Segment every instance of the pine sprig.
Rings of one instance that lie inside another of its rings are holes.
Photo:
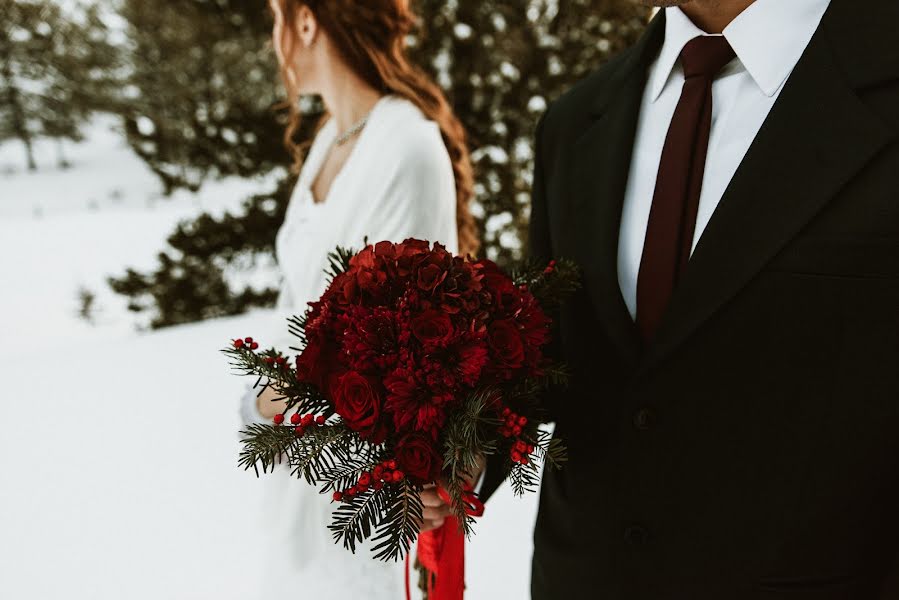
[[[387,512],[391,502],[392,486],[388,486],[378,490],[372,489],[354,496],[344,502],[334,511],[332,523],[328,526],[331,531],[336,543],[342,543],[344,547],[354,553],[357,545],[370,537],[372,532]]]
[[[268,386],[277,391],[278,395],[272,402],[285,401],[287,405],[285,412],[294,411],[317,414],[322,413],[329,417],[333,412],[332,405],[316,387],[297,380],[296,371],[286,362],[280,364],[271,361],[282,356],[274,349],[258,353],[246,348],[229,347],[222,350],[231,360],[231,365],[234,370],[243,375],[257,376],[257,385]]]
[[[547,264],[535,261],[528,261],[518,266],[512,273],[513,281],[518,285],[526,285],[531,292],[545,310],[552,311],[556,309],[569,297],[580,288],[581,284],[580,270],[574,261],[566,259],[560,259],[548,267]]]
[[[563,463],[567,461],[567,449],[562,441],[546,431],[538,429],[535,447],[535,452],[540,459],[544,462],[546,466],[558,469],[562,467]]]
[[[298,443],[289,449],[289,464],[292,468],[292,475],[305,479],[308,484],[315,485],[323,480],[323,474],[350,459],[356,446],[358,446],[358,435],[339,422],[338,424],[309,428],[302,436],[298,437]]]
[[[467,514],[463,496],[467,482],[473,478],[478,470],[480,457],[495,453],[498,447],[490,432],[495,432],[501,423],[495,416],[490,416],[488,409],[499,390],[491,387],[478,390],[468,396],[447,424],[445,429],[444,458],[445,487],[451,499],[451,507],[460,527],[467,536],[473,532],[474,518]]]
[[[378,527],[376,536],[373,540],[376,544],[373,549],[375,553],[375,558],[386,561],[395,561],[400,560],[406,556],[419,533],[423,520],[423,507],[420,496],[420,491],[407,480],[403,480],[400,484],[383,488],[390,491],[387,497],[387,511],[381,523]]]
[[[350,266],[350,261],[357,252],[355,250],[338,246],[335,250],[328,255],[328,265],[325,270],[327,276],[327,280],[329,284],[338,276],[346,272]]]
[[[356,484],[363,473],[372,471],[378,462],[375,458],[377,454],[374,450],[361,456],[344,457],[340,463],[328,468],[321,468],[319,482],[324,484],[320,493],[332,491],[342,491]]]
[[[526,464],[522,464],[516,463],[512,465],[509,476],[510,485],[515,495],[520,497],[528,493],[532,493],[536,491],[540,481],[539,464],[535,461],[531,461]]]
[[[261,469],[264,474],[274,470],[275,465],[281,463],[283,459],[298,442],[296,435],[289,428],[262,424],[251,424],[241,433],[243,448],[239,457],[239,465],[245,470],[254,469],[258,478]]]

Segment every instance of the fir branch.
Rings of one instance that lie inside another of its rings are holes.
[[[581,287],[581,281],[580,270],[576,263],[567,259],[559,259],[550,269],[546,264],[531,260],[520,263],[512,272],[513,281],[518,285],[526,285],[543,308],[548,311],[554,311],[568,298]]]
[[[495,400],[498,390],[492,386],[475,391],[467,397],[447,423],[444,434],[444,466],[446,490],[450,496],[453,512],[466,536],[471,534],[474,520],[466,511],[466,505],[463,499],[466,484],[476,476],[480,457],[495,453],[497,449],[495,433],[501,422],[494,416],[490,416],[488,409]]]
[[[288,462],[292,469],[292,475],[303,478],[311,485],[316,485],[324,479],[323,473],[351,459],[358,446],[358,435],[341,423],[336,424],[309,428],[288,451]]]
[[[284,412],[295,411],[303,413],[324,414],[329,417],[334,412],[331,404],[318,389],[311,385],[297,380],[296,371],[287,363],[280,365],[276,363],[271,364],[265,360],[282,357],[280,353],[273,349],[258,353],[248,349],[230,347],[222,350],[231,360],[232,368],[241,374],[266,379],[265,385],[273,388],[279,394],[273,401],[286,401],[287,406]]]
[[[536,491],[540,482],[540,478],[539,467],[535,460],[523,465],[518,463],[512,464],[509,476],[509,480],[514,494],[518,496],[523,496],[527,493],[532,493]]]
[[[399,484],[382,488],[390,491],[386,500],[387,511],[383,520],[378,527],[376,536],[373,541],[377,543],[373,549],[376,558],[386,561],[399,561],[407,555],[420,530],[423,520],[423,507],[420,496],[420,490],[416,489],[408,480],[404,480]]]
[[[342,543],[344,547],[354,553],[357,545],[370,537],[372,532],[388,511],[388,506],[391,500],[391,486],[378,490],[372,489],[356,495],[344,502],[334,511],[332,523],[328,527],[331,531],[336,543]]]
[[[550,387],[568,387],[571,375],[571,372],[567,365],[559,363],[550,363],[541,367],[541,375],[538,380],[543,389]]]
[[[557,469],[561,468],[563,463],[567,461],[567,449],[561,439],[555,437],[546,430],[538,430],[535,442],[535,453],[547,466]]]
[[[328,265],[325,271],[329,285],[339,275],[346,272],[350,266],[350,261],[357,252],[355,250],[338,246],[335,250],[328,255]]]
[[[320,492],[325,493],[332,491],[342,491],[356,484],[363,473],[372,471],[377,463],[377,451],[372,450],[362,455],[343,458],[341,462],[329,468],[321,468],[319,482],[324,484]]]
[[[300,339],[300,345],[296,347],[291,346],[291,350],[300,353],[305,349],[307,344],[306,329],[311,308],[304,313],[305,314],[293,316],[288,319],[288,330],[290,334]]]
[[[258,424],[251,424],[241,434],[243,447],[239,459],[239,465],[245,470],[254,469],[258,478],[260,474],[260,466],[264,474],[274,470],[274,465],[282,463],[282,457],[289,452],[292,447],[299,443],[292,429],[278,426]]]

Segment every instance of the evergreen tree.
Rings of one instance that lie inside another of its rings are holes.
[[[477,177],[474,210],[480,224],[487,255],[503,264],[520,256],[525,240],[533,157],[532,138],[537,119],[551,100],[637,38],[646,22],[647,11],[631,0],[417,0],[423,28],[411,41],[415,60],[434,75],[446,91],[470,136]],[[152,141],[143,155],[170,186],[196,186],[209,174],[265,172],[290,160],[280,144],[282,125],[273,109],[281,95],[272,53],[265,49],[270,32],[265,10],[257,4],[223,0],[179,0],[144,17],[163,20],[140,27],[143,46],[134,60],[147,62],[135,68],[147,78],[134,112],[152,120],[144,136],[133,136],[140,124],[135,116],[129,132],[139,153],[143,142]],[[248,296],[225,285],[220,266],[237,260],[232,248],[251,246],[255,255],[271,253],[291,184],[286,180],[268,200],[280,204],[269,219],[254,218],[254,201],[248,203],[245,214],[216,219],[205,216],[180,228],[171,241],[178,251],[168,253],[155,272],[142,275],[134,273],[113,282],[119,292],[132,297],[135,310],[154,310],[153,326],[183,322],[217,314],[234,314],[272,300],[276,294]],[[126,0],[128,21],[135,21],[140,0]],[[171,271],[191,272],[190,282],[173,283]],[[222,143],[223,124],[235,132],[233,145]],[[218,50],[192,48],[213,39],[222,47]],[[174,61],[164,67],[153,66],[164,60]]]
[[[108,41],[108,32],[97,6],[77,8],[65,11],[55,3],[45,1],[0,0],[0,13],[5,17],[0,23],[0,140],[13,138],[21,141],[25,149],[29,170],[37,169],[33,151],[33,141],[42,137],[75,140],[81,139],[80,127],[94,111],[110,109],[114,104],[115,79],[118,73],[117,51]]]
[[[281,100],[280,84],[269,44],[271,26],[265,2],[243,2],[235,0],[170,0],[166,2],[147,2],[143,0],[123,0],[121,14],[127,23],[128,53],[131,71],[126,85],[127,101],[122,107],[128,139],[133,148],[162,180],[168,192],[178,187],[196,190],[207,177],[231,175],[253,176],[290,163],[280,142],[285,125],[274,109]]]

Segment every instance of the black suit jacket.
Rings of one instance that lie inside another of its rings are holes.
[[[899,0],[835,0],[731,183],[697,247],[654,345],[644,349],[622,298],[615,269],[620,217],[646,69],[657,54],[664,35],[664,16],[657,16],[640,42],[551,105],[539,128],[530,245],[536,258],[574,258],[584,269],[584,289],[565,306],[557,323],[559,352],[575,373],[571,387],[546,399],[571,456],[563,470],[545,472],[535,538],[532,589],[534,599],[661,600],[850,600],[899,599],[888,581],[897,574],[899,549]],[[498,483],[487,479],[486,496]]]

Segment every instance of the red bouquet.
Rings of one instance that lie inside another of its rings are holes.
[[[473,516],[483,509],[468,483],[481,455],[503,455],[515,491],[520,494],[537,486],[540,460],[556,465],[564,456],[562,444],[537,427],[542,422],[537,399],[543,387],[564,380],[564,368],[549,361],[544,352],[550,340],[550,311],[578,286],[576,268],[567,262],[522,266],[510,277],[489,260],[474,261],[455,256],[439,245],[411,239],[399,244],[380,242],[356,254],[339,249],[331,256],[331,283],[321,299],[310,304],[307,314],[291,319],[291,330],[301,341],[294,362],[275,349],[262,351],[252,338],[238,339],[227,350],[237,367],[281,391],[289,409],[275,417],[273,425],[251,425],[244,433],[241,466],[268,471],[276,462],[286,461],[296,474],[332,496],[336,507],[330,528],[336,540],[354,551],[357,544],[372,537],[375,556],[388,561],[404,558],[417,536],[422,522],[421,489],[436,482],[454,510],[455,520],[448,520],[444,530],[419,543],[419,559],[435,572],[447,545],[471,530]]]

